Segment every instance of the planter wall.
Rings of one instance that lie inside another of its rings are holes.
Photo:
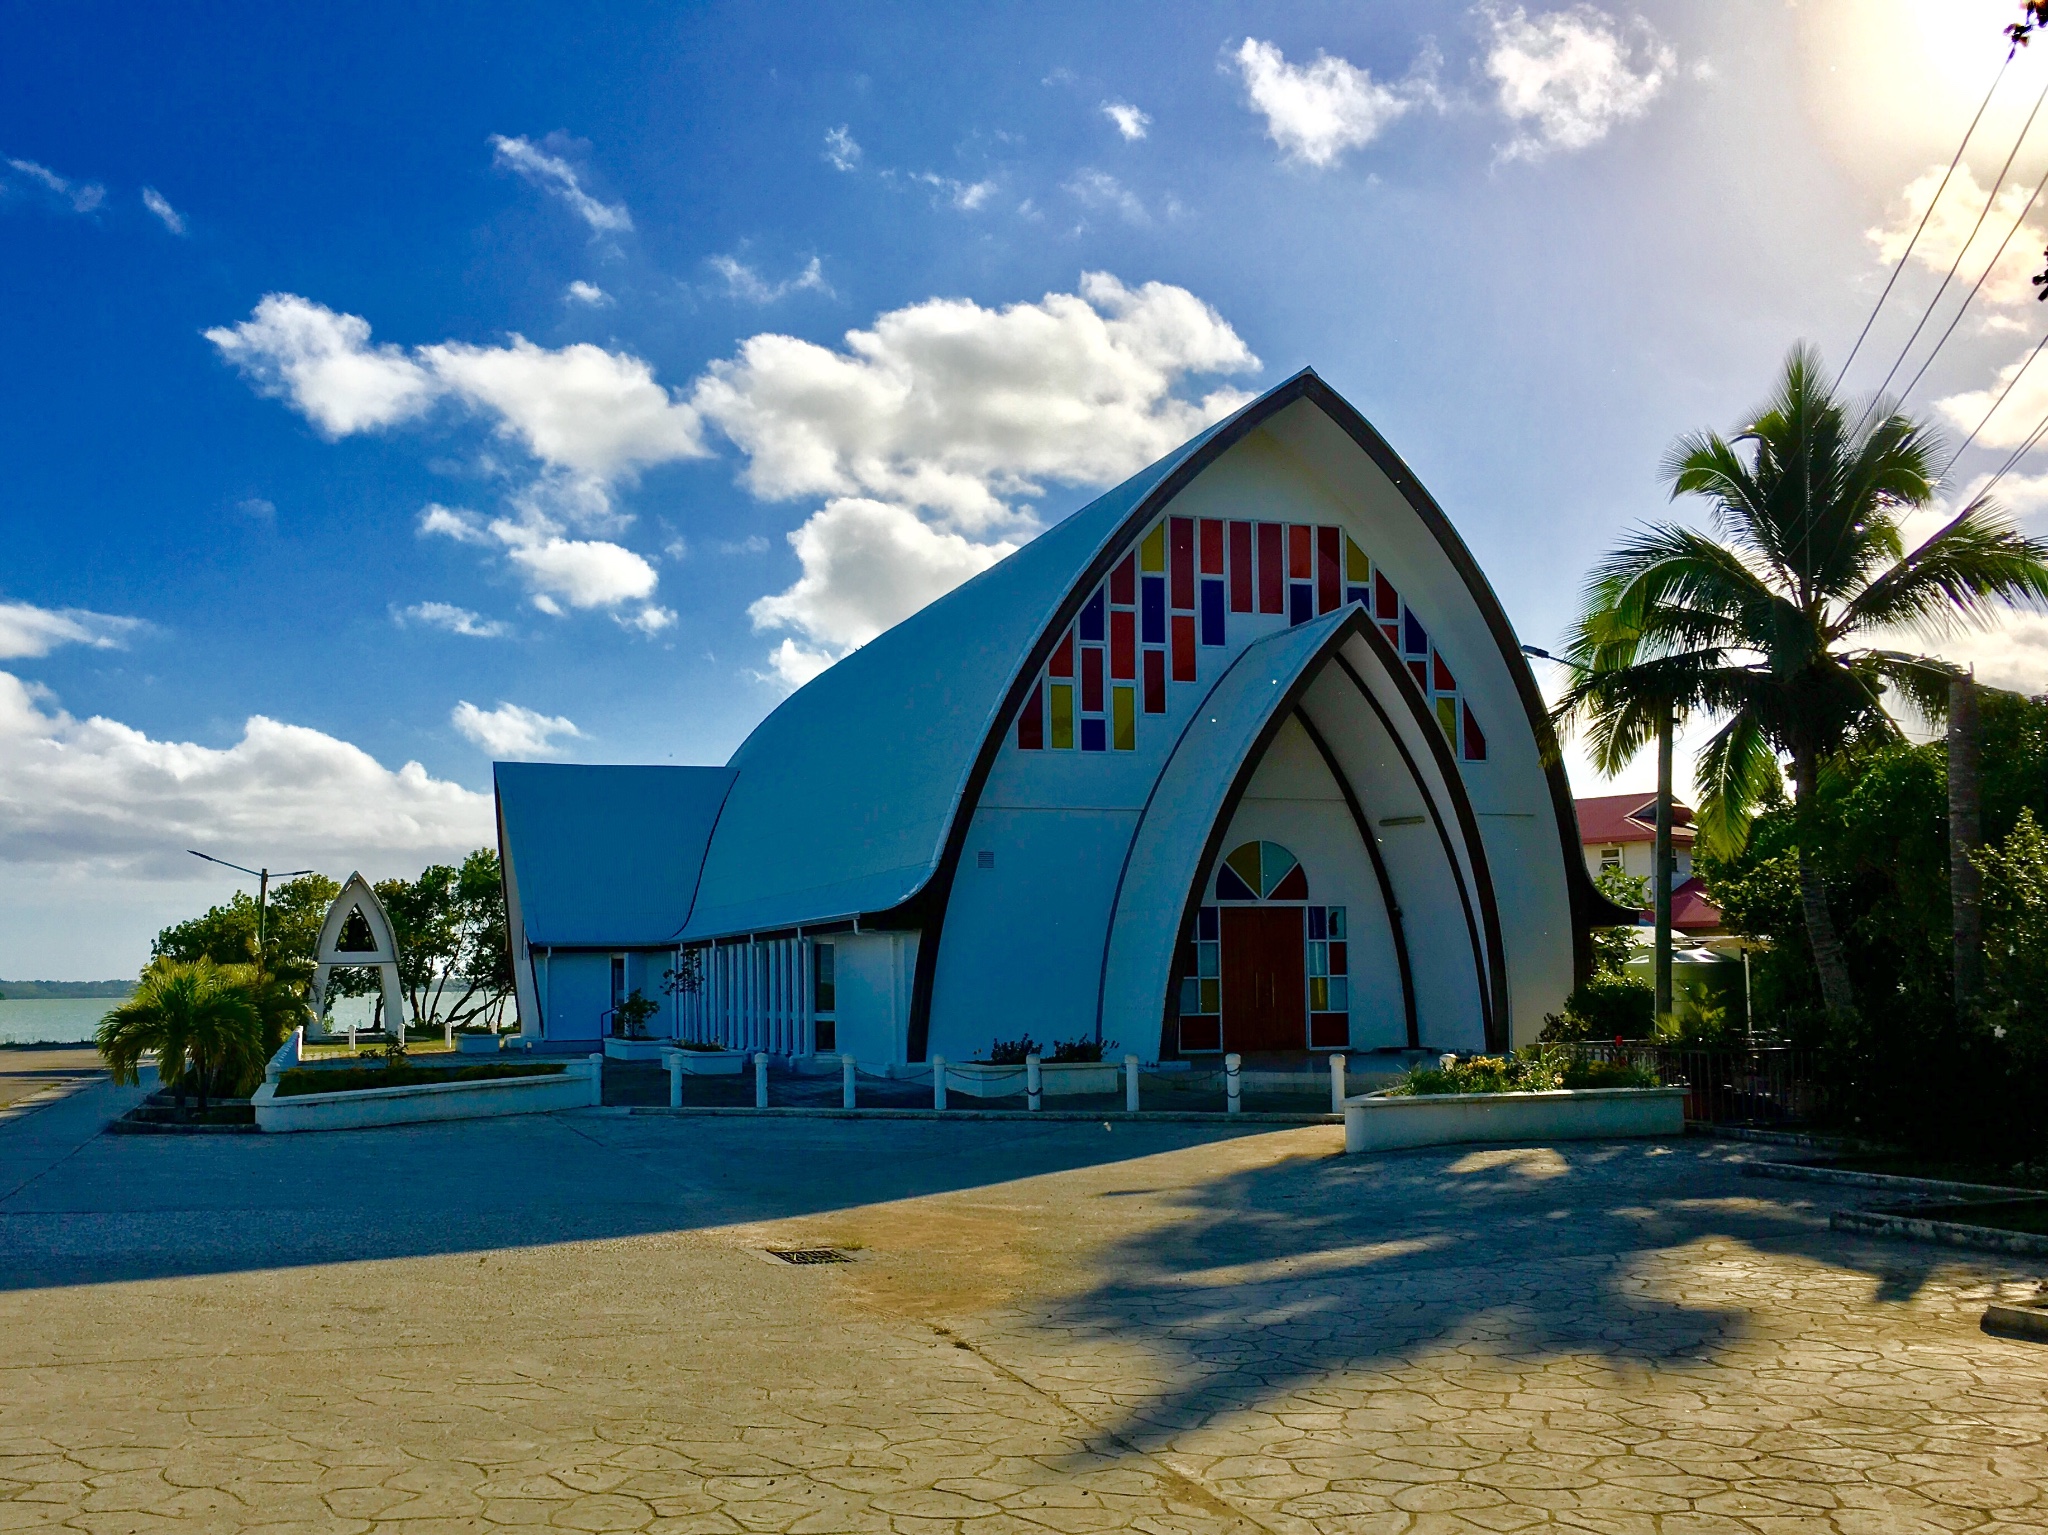
[[[1121,1068],[1114,1062],[1041,1064],[1041,1092],[1044,1097],[1116,1093],[1122,1090]],[[977,1098],[1020,1096],[1026,1094],[1026,1067],[1022,1065],[997,1065],[947,1062],[948,1090]]]
[[[499,1037],[494,1034],[471,1034],[458,1032],[453,1036],[457,1053],[463,1055],[496,1055],[500,1048]]]
[[[1364,1095],[1345,1099],[1345,1151],[1355,1153],[1468,1142],[1524,1142],[1682,1135],[1684,1128],[1685,1087],[1568,1090],[1551,1092],[1396,1096]]]
[[[748,1053],[736,1050],[706,1051],[685,1050],[667,1047],[660,1059],[688,1076],[719,1076],[740,1074],[749,1060]]]
[[[376,1126],[554,1111],[598,1106],[602,1100],[602,1057],[567,1061],[562,1073],[276,1097],[277,1081],[268,1079],[252,1099],[258,1128],[266,1133],[356,1129]]]
[[[674,1048],[673,1040],[666,1038],[632,1038],[606,1037],[603,1043],[604,1056],[608,1059],[622,1061],[661,1061],[667,1052]]]

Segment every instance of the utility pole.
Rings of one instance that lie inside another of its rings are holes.
[[[1953,1000],[1958,1012],[1969,1004],[1981,986],[1983,959],[1981,876],[1971,855],[1982,842],[1979,765],[1979,707],[1973,673],[1950,678],[1948,737],[1949,848],[1953,954]]]
[[[1672,978],[1672,888],[1675,871],[1673,855],[1673,748],[1674,722],[1671,708],[1666,704],[1660,716],[1657,745],[1657,787],[1654,855],[1654,1011],[1660,1019],[1673,1011]]]
[[[220,865],[257,878],[259,882],[256,946],[256,960],[259,972],[267,971],[265,942],[268,884],[273,877],[283,879],[314,873],[312,869],[273,872],[267,868],[252,869],[188,848],[188,853],[209,862]]]

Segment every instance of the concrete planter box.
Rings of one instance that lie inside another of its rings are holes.
[[[630,1038],[608,1037],[603,1041],[603,1053],[607,1059],[621,1061],[661,1061],[669,1050],[673,1049],[673,1040],[666,1038]]]
[[[258,1128],[266,1133],[356,1129],[388,1125],[554,1111],[598,1106],[602,1100],[601,1060],[595,1056],[567,1062],[562,1073],[276,1097],[276,1081],[266,1081],[252,1098]]]
[[[661,1058],[666,1062],[676,1062],[683,1075],[700,1076],[715,1076],[738,1075],[744,1070],[750,1058],[748,1053],[734,1050],[708,1051],[684,1050],[669,1046]]]
[[[1547,1092],[1395,1096],[1363,1095],[1345,1099],[1345,1151],[1358,1153],[1467,1142],[1527,1142],[1682,1135],[1686,1088],[1680,1087],[1565,1090]]]
[[[1041,1092],[1044,1097],[1114,1093],[1122,1091],[1121,1068],[1114,1062],[1047,1064],[1041,1066]],[[947,1062],[948,1090],[977,1098],[1023,1096],[1027,1089],[1026,1068],[1022,1065],[997,1065]]]
[[[457,1032],[454,1036],[456,1052],[461,1055],[497,1055],[500,1047],[498,1035]]]

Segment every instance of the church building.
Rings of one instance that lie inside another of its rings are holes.
[[[1588,924],[1621,919],[1593,889],[1540,694],[1497,597],[1441,509],[1373,427],[1311,371],[1299,373],[839,662],[787,698],[722,767],[497,765],[497,805],[522,1033],[541,1046],[588,1044],[613,1031],[616,1006],[636,990],[660,1006],[645,1031],[797,1057],[847,1051],[869,1067],[981,1056],[997,1040],[1102,1040],[1148,1061],[1254,1052],[1503,1049],[1532,1040],[1588,966]]]

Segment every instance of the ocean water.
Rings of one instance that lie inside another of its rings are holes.
[[[94,998],[0,999],[0,1044],[43,1042],[91,1042],[102,1016],[120,1002],[119,998],[100,997]]]

